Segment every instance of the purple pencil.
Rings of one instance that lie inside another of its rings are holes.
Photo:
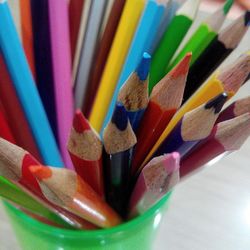
[[[58,137],[60,149],[65,163],[68,168],[72,169],[73,167],[71,160],[66,147],[68,138],[70,131],[72,123],[73,117],[73,97],[72,93],[71,72],[70,42],[69,37],[68,7],[68,4],[66,0],[54,0],[49,2],[49,16],[51,39],[52,62],[53,68],[54,87],[57,119]]]
[[[169,153],[175,151],[179,152],[182,159],[200,140],[205,138],[209,135],[224,104],[227,99],[227,93],[222,93],[217,96],[208,102],[185,114],[181,120],[177,124],[172,131],[168,136],[162,143],[154,154],[153,157],[161,155],[165,153]]]
[[[142,170],[139,176],[134,189],[131,196],[129,208],[129,217],[134,217],[145,212],[158,201],[168,192],[171,190],[174,185],[176,185],[179,179],[179,169],[180,155],[176,152],[157,157],[151,160]]]

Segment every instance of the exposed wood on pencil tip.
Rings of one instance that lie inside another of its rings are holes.
[[[234,118],[217,124],[216,128],[215,138],[220,141],[223,145],[226,151],[238,150],[243,144],[250,134],[250,113],[246,113],[244,114]]]
[[[115,108],[112,118],[112,119],[104,130],[103,137],[104,145],[105,149],[108,154],[112,154],[120,152],[122,152],[131,148],[136,144],[137,140],[130,123],[128,119],[127,112],[124,107],[123,105],[118,103]]]
[[[219,113],[223,106],[223,105],[227,99],[227,95],[226,93],[222,93],[211,100],[205,104],[202,105],[186,113],[182,119],[181,126],[181,131],[182,139],[185,141],[191,141],[200,140],[205,138],[209,135],[212,130]]]
[[[192,19],[196,16],[200,2],[202,0],[188,0],[177,10],[176,15],[184,15],[190,17]]]
[[[91,127],[88,121],[84,116],[80,110],[81,109],[77,109],[74,116],[73,121],[73,126],[75,130],[79,133],[81,133],[86,130],[90,130],[91,128]]]
[[[234,103],[234,114],[237,116],[241,115],[245,113],[250,112],[250,96],[247,97],[239,100]]]
[[[144,52],[141,60],[136,70],[136,72],[139,78],[139,80],[144,81],[147,79],[149,71],[151,60],[151,55],[146,52]]]
[[[220,71],[217,78],[223,83],[224,89],[227,93],[236,93],[243,83],[244,83],[248,76],[250,71],[250,55],[249,51],[240,56],[237,60]]]
[[[220,94],[205,104],[205,109],[209,109],[213,108],[214,109],[214,113],[216,114],[220,112],[222,108],[228,97],[227,93],[223,92],[225,93]]]

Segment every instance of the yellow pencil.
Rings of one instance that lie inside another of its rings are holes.
[[[250,53],[246,52],[234,62],[223,69],[217,72],[205,83],[196,91],[193,95],[179,110],[174,116],[159,138],[158,140],[142,164],[143,167],[146,163],[150,160],[154,153],[168,135],[183,116],[186,113],[208,101],[221,93],[227,92],[230,98],[236,93],[247,77],[249,73],[250,67]]]
[[[90,116],[90,122],[93,127],[99,132],[100,132],[102,125],[104,119],[112,97],[118,79],[129,48],[141,14],[145,4],[145,0],[127,0],[120,20],[108,58],[106,64],[96,96]]]

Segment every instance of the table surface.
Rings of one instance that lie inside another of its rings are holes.
[[[240,151],[232,154],[222,160],[218,163],[200,172],[179,184],[173,193],[168,211],[164,216],[154,246],[154,250],[224,250],[250,250],[250,166],[249,162],[250,142],[249,138]],[[0,250],[20,250],[7,218],[0,203]],[[250,33],[248,32],[238,49],[232,54],[225,64],[234,59],[241,53],[249,49],[250,39]],[[240,91],[237,95],[237,98],[250,95],[250,81]],[[201,19],[200,14],[198,20],[194,26],[195,27]]]

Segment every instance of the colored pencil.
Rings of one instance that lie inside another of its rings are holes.
[[[98,39],[98,35],[100,30],[100,26],[106,6],[105,0],[93,0],[89,16],[88,25],[86,31],[85,38],[83,42],[80,57],[77,73],[75,81],[75,107],[82,108],[84,100],[86,93],[89,76],[90,71],[94,57],[95,51],[97,45]]]
[[[154,37],[161,19],[164,13],[165,6],[163,1],[149,0],[146,5],[144,10],[142,14],[136,31],[127,56],[123,67],[117,84],[115,88],[111,102],[109,106],[108,110],[102,129],[106,126],[111,118],[116,102],[120,89],[124,83],[136,68],[140,62],[143,53],[149,50]],[[131,124],[134,129],[132,122]]]
[[[218,123],[214,128],[211,134],[195,151],[181,162],[180,172],[180,176],[183,177],[197,170],[217,157],[233,151],[238,150],[249,136],[250,134],[250,113],[245,113],[245,114],[223,122]]]
[[[32,132],[22,109],[21,104],[18,98],[14,87],[7,68],[5,63],[0,48],[0,70],[1,74],[0,81],[0,99],[2,102],[2,107],[5,112],[7,119],[8,119],[10,128],[17,144],[32,153],[36,158],[40,160],[41,158],[38,148],[33,137]]]
[[[102,21],[99,33],[99,39],[101,39],[103,35],[103,33],[107,24],[111,11],[112,8],[115,1],[116,0],[108,0],[106,4],[107,5],[105,9],[105,12],[103,16],[103,21]]]
[[[90,113],[91,109],[101,78],[104,67],[114,38],[119,22],[125,4],[125,0],[118,1],[114,1],[107,24],[104,31],[98,47],[96,51],[96,58],[95,63],[93,63],[90,75],[89,83],[87,89],[87,94],[82,108],[84,114],[88,117]]]
[[[70,36],[71,54],[72,64],[73,64],[76,47],[78,34],[79,32],[80,24],[84,6],[84,0],[70,0],[69,3],[69,18]]]
[[[125,5],[123,11],[112,45],[102,76],[90,116],[90,122],[95,129],[100,132],[109,105],[111,101],[112,96],[124,62],[138,22],[144,6],[145,0],[128,0]]]
[[[88,121],[83,115],[80,110],[77,110],[74,117],[73,124],[69,137],[67,147],[75,169],[78,175],[92,187],[96,193],[97,193],[102,197],[104,197],[103,177],[102,162],[102,143],[99,136],[91,127]]]
[[[173,68],[183,57],[187,52],[192,52],[193,56],[192,55],[191,67],[193,64],[211,42],[216,36],[219,30],[223,24],[227,14],[229,11],[234,1],[235,0],[227,0],[224,5],[211,15],[207,19],[203,21],[184,46],[182,50],[176,55],[170,63],[170,65],[166,68],[166,72],[167,72]]]
[[[189,67],[189,63],[191,59],[191,53],[188,53],[184,59],[171,71],[154,87],[152,92],[150,98],[149,104],[145,112],[141,122],[141,125],[138,130],[137,135],[137,143],[133,157],[132,166],[132,170],[134,173],[143,161],[162,133],[179,107],[180,107],[184,90]]]
[[[149,52],[153,54],[154,53],[156,48],[161,40],[164,33],[168,28],[169,25],[172,21],[176,13],[179,9],[187,0],[169,0],[167,4],[167,8],[166,8],[164,16],[159,27],[157,31],[157,33],[154,39],[153,45],[150,49]]]
[[[31,166],[30,170],[35,177],[38,181],[41,187],[47,187],[42,189],[42,191],[47,198],[53,203],[58,206],[64,207],[65,209],[98,226],[104,228],[108,228],[120,224],[121,220],[119,216],[108,205],[108,204],[103,201],[88,184],[83,181],[74,171],[63,168],[60,169],[51,167],[37,166]]]
[[[144,213],[146,211],[156,203],[174,187],[177,183],[179,179],[179,167],[180,157],[179,153],[175,152],[174,153],[168,154],[154,158],[143,168],[137,180],[130,199],[129,208],[129,217],[131,218]]]
[[[33,41],[35,62],[36,78],[37,87],[45,110],[51,127],[57,140],[57,128],[56,113],[54,88],[53,79],[53,74],[52,57],[50,32],[49,23],[48,0],[38,0],[36,1],[31,1],[32,26],[33,30]]]
[[[133,148],[136,143],[136,137],[131,127],[126,110],[122,104],[118,103],[115,108],[114,113],[110,122],[105,129],[103,136],[104,146],[106,153],[104,161],[105,188],[106,192],[106,200],[120,215],[124,216],[126,212],[126,204],[128,196],[129,183],[130,171],[130,165],[132,156]]]
[[[7,120],[3,110],[1,100],[0,101],[0,137],[4,138],[4,139],[9,141],[13,143],[15,143],[15,140]]]
[[[73,117],[73,98],[71,78],[71,63],[70,48],[69,31],[68,8],[68,4],[66,0],[54,0],[49,2],[49,9],[48,7],[49,14],[49,18],[52,60],[54,89],[56,109],[57,125],[57,131],[59,147],[66,167],[72,169],[73,165],[69,156],[66,145],[70,131]]]
[[[187,86],[184,93],[183,103],[188,100],[191,96],[206,79],[231,53],[238,45],[247,31],[250,23],[249,21],[250,17],[250,12],[248,11],[235,20],[233,23],[221,31],[213,40],[210,45],[206,48],[201,56],[197,60],[190,69],[187,80]]]
[[[81,18],[81,20],[78,34],[76,46],[74,57],[72,73],[72,82],[73,86],[74,86],[78,68],[80,57],[82,46],[86,32],[87,27],[88,23],[89,16],[92,3],[92,1],[90,0],[84,0],[84,6]]]
[[[50,210],[55,213],[63,220],[68,224],[74,227],[79,228],[91,229],[95,228],[95,226],[79,217],[74,214],[70,213],[59,206],[56,206],[48,200],[48,199],[43,193],[37,181],[30,171],[29,166],[40,164],[33,156],[26,151],[19,147],[1,138],[0,139],[0,175],[16,185],[20,188],[25,192],[26,192],[43,205]]]
[[[32,72],[34,79],[35,77],[35,65],[34,56],[33,37],[32,24],[31,5],[30,0],[21,0],[20,10],[21,18],[21,25],[22,41],[26,56],[29,63],[30,68]]]
[[[175,151],[179,152],[181,159],[191,151],[201,140],[205,139],[209,135],[222,108],[224,104],[227,99],[227,93],[222,93],[203,105],[202,105],[191,111],[186,113],[165,139],[154,153],[153,156],[154,157],[167,153]]]
[[[140,124],[140,122],[143,116],[148,104],[148,77],[151,58],[149,54],[145,52],[142,57],[140,62],[135,71],[131,74],[127,80],[121,88],[118,95],[117,101],[123,104],[126,110],[133,130],[136,132]]]
[[[232,119],[246,113],[250,113],[250,96],[237,100],[230,105],[221,112],[216,122],[217,123],[227,120]]]
[[[227,65],[223,70],[220,70],[211,76],[209,80],[200,87],[194,94],[178,111],[171,120],[170,122],[145,159],[142,165],[145,165],[152,156],[153,154],[168,135],[174,127],[180,120],[184,114],[194,109],[208,101],[218,95],[224,92],[228,92],[228,97],[232,97],[238,90],[245,81],[249,73],[249,63],[250,53],[248,52],[241,56],[235,61],[231,65]]]
[[[42,218],[54,223],[53,225],[60,225],[67,228],[73,228],[67,224],[58,216],[54,213],[53,213],[41,204],[34,199],[28,194],[24,192],[16,186],[5,179],[1,177],[0,178],[0,197],[12,203],[17,207],[21,209],[25,209],[25,212],[32,212],[33,215],[38,215],[42,217]]]
[[[150,70],[149,93],[150,93],[157,82],[164,77],[165,73],[165,69],[174,54],[188,31],[192,24],[195,18],[200,4],[200,0],[187,0],[183,5],[176,13],[176,14],[170,23],[167,29],[164,33],[161,40],[158,45],[152,57],[152,62]]]
[[[20,9],[21,7],[20,0],[8,0],[8,5],[10,9],[15,25],[18,35],[18,36],[20,40],[22,36],[21,25],[21,13]]]

